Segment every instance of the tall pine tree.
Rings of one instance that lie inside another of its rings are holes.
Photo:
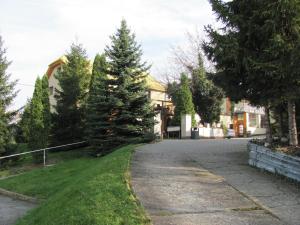
[[[55,97],[57,101],[55,108],[55,112],[53,116],[53,134],[54,140],[52,141],[56,144],[69,143],[82,140],[84,136],[84,105],[86,101],[90,79],[90,67],[86,52],[81,45],[72,44],[70,52],[66,54],[67,62],[61,68],[55,76],[59,84],[59,88]]]
[[[200,54],[198,57],[198,63],[197,68],[192,69],[192,83],[191,87],[193,96],[193,104],[194,102],[196,112],[199,114],[202,123],[208,123],[212,124],[214,122],[219,122],[220,118],[221,110],[221,106],[223,98],[223,92],[219,87],[215,86],[213,82],[209,79],[204,67],[202,57]]]
[[[47,146],[49,143],[49,137],[51,129],[52,124],[51,123],[50,103],[49,98],[49,90],[48,79],[47,75],[44,75],[42,78],[41,82],[42,90],[42,97],[43,113],[43,124],[44,122],[43,137],[45,138],[45,142]]]
[[[16,95],[16,92],[14,92],[14,88],[16,83],[16,81],[11,82],[10,79],[10,74],[7,73],[7,68],[9,67],[10,63],[7,59],[5,55],[6,54],[6,50],[3,46],[3,41],[1,35],[0,38],[0,154],[1,154],[5,153],[7,144],[10,142],[11,138],[11,133],[9,127],[9,123],[10,121],[12,116],[12,112],[8,112],[8,108]]]
[[[48,90],[49,92],[47,77],[45,76],[41,80],[39,77],[36,79],[34,93],[30,103],[30,124],[29,128],[28,141],[29,147],[33,150],[39,149],[47,147],[49,139],[50,121],[50,112],[49,101]],[[33,153],[33,157],[36,162],[40,162],[42,159],[43,152],[38,153]]]
[[[175,96],[175,104],[174,117],[172,123],[175,125],[180,125],[181,117],[182,115],[186,114],[190,114],[192,118],[192,125],[194,126],[196,125],[195,116],[195,111],[192,97],[192,93],[190,89],[189,80],[186,74],[181,74],[179,89],[176,91]]]
[[[100,55],[96,55],[93,65],[92,77],[91,78],[89,93],[86,106],[87,110],[86,119],[86,133],[87,139],[94,150],[95,150],[96,154],[104,154],[114,147],[113,136],[114,138],[113,126],[112,128],[111,120],[115,103],[113,96],[111,96],[111,87],[112,80],[108,79],[107,72],[107,66],[106,59],[104,54]]]
[[[120,143],[126,143],[141,140],[147,132],[151,132],[154,124],[154,111],[150,104],[150,100],[147,93],[146,80],[147,72],[149,68],[145,62],[141,62],[142,52],[141,47],[135,40],[135,35],[131,33],[127,26],[126,21],[122,19],[121,26],[111,38],[112,43],[110,47],[107,47],[105,51],[108,58],[108,71],[114,84],[111,90],[111,97],[115,98],[116,102],[113,113],[112,124],[115,135],[115,142]]]
[[[249,100],[251,104],[258,106],[265,106],[267,116],[273,101],[277,103],[288,101],[289,105],[290,131],[290,145],[297,145],[297,137],[295,117],[295,107],[294,102],[299,90],[299,50],[299,25],[300,11],[298,1],[266,0],[255,1],[237,0],[226,2],[215,0],[210,0],[213,8],[217,16],[225,25],[222,32],[215,30],[210,27],[206,28],[210,41],[204,44],[204,49],[208,57],[216,63],[217,72],[215,81],[224,88],[228,96],[237,101],[243,98]],[[271,142],[271,133],[268,132],[267,139]],[[267,127],[270,128],[269,121]]]
[[[23,111],[20,122],[19,123],[20,128],[21,132],[20,131],[21,135],[19,136],[21,136],[19,141],[24,143],[28,143],[29,141],[29,133],[30,127],[31,105],[31,99],[28,99]]]

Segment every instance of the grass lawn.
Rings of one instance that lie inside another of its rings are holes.
[[[24,217],[17,222],[17,225],[86,225],[106,224],[108,225],[121,224],[132,224],[134,225],[150,223],[143,210],[135,200],[129,188],[127,180],[130,177],[128,172],[130,159],[134,146],[127,146],[121,148],[110,154],[104,157],[96,158],[84,156],[74,159],[69,159],[54,166],[33,170],[24,174],[6,179],[0,181],[0,187],[9,190],[35,197],[39,199],[43,200],[38,207],[32,210]]]

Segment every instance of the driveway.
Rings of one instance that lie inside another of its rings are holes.
[[[247,140],[233,139],[229,140],[169,140],[154,144],[144,145],[135,152],[132,162],[132,184],[135,193],[150,216],[154,224],[161,225],[194,225],[241,225],[265,225],[270,224],[274,225],[283,224],[300,225],[300,191],[298,186],[279,177],[258,170],[247,165],[247,152],[246,148]]]

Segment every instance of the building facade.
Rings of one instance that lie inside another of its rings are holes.
[[[157,112],[155,119],[157,123],[155,124],[154,129],[154,133],[160,136],[164,133],[166,129],[167,123],[169,117],[172,112],[173,106],[172,102],[167,93],[165,85],[158,81],[149,74],[146,78],[146,82],[148,89],[148,95],[151,101],[151,103]],[[49,88],[49,99],[51,107],[51,112],[55,112],[55,107],[56,103],[55,94],[60,88],[58,81],[55,77],[55,74],[61,69],[63,64],[67,63],[67,59],[64,55],[50,64],[49,65],[46,74],[48,78]],[[92,71],[92,63],[90,63],[91,66],[90,71]]]
[[[248,101],[244,100],[237,103],[232,103],[229,98],[225,98],[223,102],[222,108],[222,112],[220,116],[220,120],[221,124],[226,127],[235,131],[235,135],[241,137],[241,136],[256,135],[266,134],[265,124],[264,126],[265,120],[265,113],[263,108],[251,106]]]

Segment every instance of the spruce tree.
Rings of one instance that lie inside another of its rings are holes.
[[[44,75],[41,81],[42,85],[42,96],[43,114],[43,124],[44,122],[43,136],[45,140],[44,140],[47,146],[49,142],[49,138],[51,127],[51,118],[50,107],[49,94],[49,90],[48,79],[47,75]]]
[[[104,154],[114,147],[114,143],[112,140],[114,135],[110,120],[111,120],[115,103],[113,98],[111,95],[110,90],[112,80],[108,79],[107,72],[107,66],[106,59],[104,54],[100,55],[96,55],[93,65],[93,68],[88,97],[86,107],[87,112],[86,117],[86,135],[90,145],[94,149],[96,154]]]
[[[210,0],[214,11],[219,19],[224,25],[222,33],[209,27],[205,28],[209,36],[209,41],[204,44],[204,49],[208,57],[215,62],[217,71],[215,80],[219,85],[223,87],[229,97],[236,101],[243,99],[249,100],[251,104],[265,107],[267,116],[273,102],[288,102],[290,133],[290,145],[297,145],[297,137],[295,117],[295,99],[299,94],[299,39],[300,41],[299,27],[300,9],[298,1],[294,0],[288,1],[276,0],[244,1],[236,0],[226,2],[215,0]],[[272,141],[271,134],[267,135],[268,142]],[[268,130],[270,130],[270,124],[268,123]],[[269,121],[268,117],[265,121]]]
[[[110,47],[107,47],[105,51],[108,58],[108,71],[114,84],[111,90],[111,97],[115,99],[116,103],[113,112],[113,116],[111,120],[115,137],[115,143],[126,143],[140,140],[149,132],[153,129],[154,121],[154,111],[150,104],[150,100],[147,93],[146,80],[147,72],[149,68],[145,62],[141,62],[142,52],[141,47],[135,40],[135,36],[128,28],[125,20],[121,20],[121,26],[111,38],[112,43]]]
[[[1,154],[5,153],[7,144],[10,142],[11,138],[11,133],[9,127],[9,123],[13,114],[7,110],[16,95],[16,92],[14,92],[14,88],[16,83],[16,81],[11,82],[10,79],[10,74],[7,73],[7,69],[9,66],[11,62],[8,61],[5,55],[6,54],[6,50],[3,46],[3,41],[1,35],[0,38],[0,154]]]
[[[90,79],[89,62],[87,58],[86,52],[81,45],[72,44],[70,52],[66,54],[67,61],[58,72],[55,76],[59,84],[59,88],[55,97],[57,101],[55,108],[55,112],[53,116],[53,142],[56,144],[69,143],[83,140],[84,133],[84,105],[86,101]]]
[[[176,98],[175,104],[174,117],[172,123],[175,125],[180,125],[181,117],[182,115],[186,114],[190,114],[192,118],[192,125],[194,126],[196,125],[195,116],[195,111],[193,102],[192,95],[190,88],[188,76],[183,73],[182,75],[181,73],[180,83],[180,87],[175,94]]]
[[[29,141],[29,132],[30,126],[31,120],[30,122],[31,108],[31,99],[28,99],[23,111],[20,122],[19,123],[20,128],[21,132],[21,136],[20,141],[24,143],[28,143]]]
[[[30,113],[30,122],[29,131],[28,144],[31,150],[34,150],[43,148],[47,147],[48,141],[48,132],[47,132],[49,128],[48,119],[49,118],[45,117],[47,109],[49,110],[49,104],[44,105],[44,95],[43,84],[43,80],[38,77],[35,83],[35,87],[32,99],[31,98]],[[43,152],[36,152],[38,153],[33,153],[33,157],[35,162],[41,162],[42,160]],[[48,92],[48,87],[46,89]]]
[[[220,118],[221,110],[221,106],[223,98],[223,92],[219,87],[215,86],[213,82],[209,79],[204,67],[203,62],[201,55],[199,55],[198,60],[198,64],[197,68],[194,68],[192,72],[192,84],[193,104],[194,102],[196,112],[198,113],[201,119],[202,123],[208,123],[212,124],[214,122],[219,122]]]

